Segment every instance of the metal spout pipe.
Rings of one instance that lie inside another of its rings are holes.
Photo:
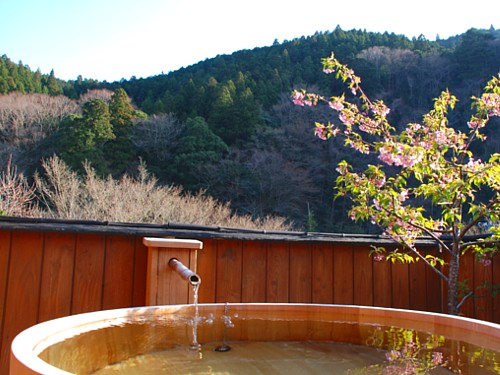
[[[193,286],[198,285],[201,283],[201,279],[199,275],[192,271],[176,258],[171,258],[168,263],[168,264],[180,277],[188,282]]]

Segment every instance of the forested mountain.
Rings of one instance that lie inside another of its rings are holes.
[[[391,108],[391,122],[402,125],[410,121],[420,121],[422,115],[430,109],[434,97],[447,88],[460,99],[460,105],[450,119],[459,128],[466,124],[472,95],[478,95],[486,81],[500,71],[500,30],[472,30],[447,40],[428,41],[424,37],[409,39],[400,35],[353,30],[345,31],[337,27],[334,31],[319,33],[266,47],[216,57],[177,71],[147,78],[124,80],[113,83],[79,79],[67,82],[57,80],[53,71],[48,77],[32,71],[21,63],[15,65],[5,55],[0,58],[0,116],[0,138],[4,160],[12,153],[14,161],[24,170],[33,172],[41,157],[56,153],[75,169],[81,168],[83,159],[90,160],[99,172],[117,177],[134,169],[141,158],[163,184],[178,184],[191,191],[202,189],[219,200],[230,201],[234,210],[260,217],[270,214],[285,215],[299,227],[313,230],[350,232],[373,230],[354,226],[345,215],[347,202],[333,199],[332,187],[336,176],[335,167],[340,160],[349,159],[352,163],[364,164],[369,162],[353,155],[337,141],[323,142],[313,137],[314,121],[328,118],[332,113],[293,106],[289,97],[294,88],[311,88],[326,95],[338,94],[344,86],[322,72],[321,59],[332,53],[362,76],[364,89],[371,97],[384,100]],[[492,137],[488,147],[477,151],[482,155],[500,149],[500,140]],[[35,112],[43,112],[42,108],[60,108],[42,116],[28,115],[28,107]]]

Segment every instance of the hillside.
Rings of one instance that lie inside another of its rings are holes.
[[[362,77],[365,89],[371,97],[383,99],[391,108],[391,121],[397,125],[419,120],[432,104],[432,99],[448,87],[460,100],[460,106],[450,119],[457,126],[464,126],[470,106],[469,97],[479,94],[486,80],[500,71],[500,36],[498,30],[471,30],[453,38],[431,42],[423,38],[409,39],[401,35],[373,33],[357,30],[345,31],[337,28],[333,31],[299,38],[270,46],[216,57],[168,74],[110,83],[92,80],[60,81],[54,75],[44,76],[19,63],[14,65],[5,55],[0,61],[0,116],[3,106],[12,107],[5,98],[21,91],[26,99],[36,93],[61,100],[60,93],[77,107],[66,112],[82,120],[59,120],[35,139],[10,135],[7,116],[0,117],[4,158],[11,153],[23,170],[32,171],[42,156],[58,153],[75,167],[83,158],[90,159],[100,172],[116,176],[134,170],[141,158],[162,183],[181,185],[189,191],[204,190],[215,198],[230,202],[235,211],[259,217],[274,214],[285,216],[302,228],[324,231],[349,232],[374,230],[367,227],[354,227],[345,214],[347,202],[333,199],[332,187],[337,163],[345,158],[358,165],[369,162],[352,155],[337,142],[321,142],[313,137],[313,121],[331,115],[293,106],[290,99],[292,88],[313,88],[327,95],[338,93],[342,86],[331,77],[322,73],[320,60],[334,52],[339,59],[350,66]],[[127,98],[118,101],[124,113],[112,105],[95,107],[91,110],[107,122],[107,110],[112,118],[88,150],[75,152],[67,131],[90,121],[78,97],[97,88],[101,92],[123,90],[132,100],[135,110],[123,106]],[[500,149],[499,140],[493,139],[489,147],[478,151],[484,155]],[[16,125],[25,129],[37,124]]]

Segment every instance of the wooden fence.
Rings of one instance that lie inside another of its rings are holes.
[[[378,262],[368,255],[370,248],[367,240],[356,241],[356,237],[341,240],[311,238],[289,241],[280,236],[262,235],[259,240],[249,240],[247,236],[229,235],[186,230],[181,237],[201,240],[204,244],[197,257],[197,271],[202,280],[199,297],[200,303],[221,302],[287,302],[351,304],[403,308],[439,312],[444,311],[444,286],[434,271],[419,263],[407,265]],[[115,232],[107,230],[97,233],[87,226],[81,231],[62,223],[50,228],[34,225],[27,227],[0,223],[0,374],[7,374],[11,340],[22,330],[39,322],[73,314],[108,309],[146,305],[148,249],[142,242],[144,236],[179,236],[179,231],[121,227]],[[492,265],[488,266],[475,262],[472,257],[464,257],[460,274],[472,286],[478,287],[488,284],[500,284],[500,261],[495,258]],[[465,315],[500,323],[500,306],[497,298],[492,298],[491,288],[479,289],[479,298],[466,302],[462,310]],[[424,251],[435,251],[430,247]]]

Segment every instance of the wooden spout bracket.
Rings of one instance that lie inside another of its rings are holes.
[[[203,243],[197,240],[169,238],[159,238],[145,237],[142,242],[148,249],[148,262],[146,288],[146,305],[165,305],[193,303],[193,294],[191,285],[181,278],[169,265],[169,261],[173,258],[177,259],[184,265],[194,272],[196,272],[197,258],[197,250],[203,249]]]

